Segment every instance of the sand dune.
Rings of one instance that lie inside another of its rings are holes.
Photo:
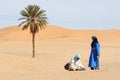
[[[23,31],[22,28],[22,27],[15,26],[11,26],[3,29],[0,29],[0,33],[1,39],[8,40],[30,40],[31,39],[31,35],[29,29]],[[55,26],[47,26],[45,30],[40,30],[38,34],[36,34],[36,38],[40,40],[43,39],[49,39],[54,38],[63,37],[69,33],[70,31],[70,30],[62,28]]]
[[[48,25],[46,29],[39,32],[36,36],[36,58],[32,59],[32,50],[31,35],[29,31],[29,29],[24,31],[21,30],[21,27],[13,26],[1,29],[0,30],[0,80],[89,80],[120,80],[120,75],[119,77],[120,71],[120,49],[119,51],[120,45],[120,39],[119,34],[120,36],[120,30],[72,30],[59,27],[58,26]],[[92,71],[88,68],[88,64],[90,49],[91,38],[89,38],[93,35],[97,35],[98,38],[101,45],[100,71]],[[86,71],[75,71],[71,72],[64,70],[64,65],[77,53],[81,54],[81,61],[86,68]]]
[[[120,30],[73,30],[67,29],[52,25],[48,25],[45,30],[40,30],[39,33],[36,34],[36,40],[52,39],[63,38],[77,38],[85,40],[86,39],[94,35],[98,36],[99,37],[101,38],[99,39],[106,39],[110,40],[111,36],[113,38],[118,38],[116,39],[120,38],[118,37],[120,34]],[[31,35],[29,29],[23,31],[22,28],[22,27],[15,26],[11,26],[6,28],[0,29],[0,40],[21,40],[19,41],[24,40],[31,40]]]

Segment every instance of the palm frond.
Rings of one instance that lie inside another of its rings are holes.
[[[27,11],[30,15],[30,17],[33,11],[33,6],[32,5],[28,5],[28,7],[26,9]]]
[[[24,30],[28,28],[30,23],[28,23],[24,25],[22,29],[23,30]]]
[[[39,21],[39,24],[38,24],[41,30],[46,28],[44,26],[44,25],[42,21]]]
[[[27,22],[28,21],[24,21],[17,26],[20,26]]]
[[[20,20],[29,19],[26,17],[22,17],[22,18],[17,19]]]
[[[34,11],[33,15],[35,18],[38,13],[40,9],[40,7],[38,6],[34,6]]]
[[[22,10],[20,14],[23,16],[27,17],[31,16],[24,10]]]

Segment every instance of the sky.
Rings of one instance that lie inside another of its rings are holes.
[[[0,5],[0,28],[2,28],[14,25],[17,25],[22,22],[17,20],[23,16],[20,15],[20,11],[25,9],[28,5],[33,5],[35,4],[39,6],[43,9],[46,10],[46,15],[47,13],[48,20],[47,20],[49,24],[60,26],[65,28],[74,29],[98,29],[102,30],[107,29],[120,29],[120,0],[1,0]]]

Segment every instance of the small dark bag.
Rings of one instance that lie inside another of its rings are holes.
[[[66,63],[64,67],[66,70],[69,70],[69,65],[71,64],[67,63]]]

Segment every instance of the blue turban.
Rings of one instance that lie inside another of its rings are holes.
[[[97,37],[95,36],[93,36],[90,38],[97,39]]]
[[[78,58],[82,57],[79,55],[81,54],[76,54],[74,58],[75,63],[76,62]]]

